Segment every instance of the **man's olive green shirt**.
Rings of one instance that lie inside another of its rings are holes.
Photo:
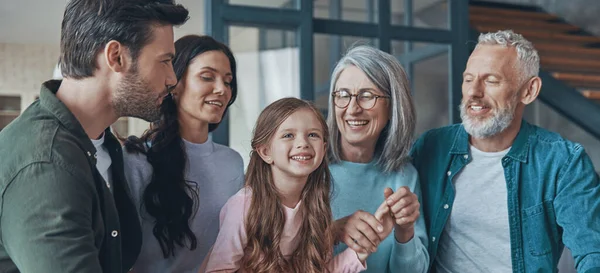
[[[21,272],[76,273],[125,272],[133,265],[141,247],[141,233],[137,212],[130,198],[123,172],[123,162],[120,144],[108,129],[105,133],[105,144],[112,159],[113,195],[96,168],[96,150],[80,123],[64,104],[55,96],[61,81],[47,81],[41,88],[40,98],[36,101],[15,120],[0,132],[0,273]]]

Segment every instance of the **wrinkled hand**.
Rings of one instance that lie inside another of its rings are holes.
[[[382,241],[389,236],[394,227],[394,219],[390,213],[390,209],[385,200],[379,207],[373,216],[382,224],[383,231],[377,233],[380,241]],[[370,254],[376,251],[366,252],[361,252],[357,251],[357,255],[360,261],[364,263]]]
[[[397,241],[404,244],[414,237],[414,225],[420,215],[420,204],[418,200],[418,196],[410,191],[407,187],[400,187],[395,193],[389,187],[384,190],[385,201],[389,207],[395,223],[395,236]]]
[[[384,228],[383,232],[379,233],[381,240],[383,240],[388,237],[392,230],[393,230],[395,223],[394,219],[391,213],[389,212],[391,211],[389,206],[388,206],[386,201],[384,199],[384,201],[379,207],[375,213],[374,215],[377,220],[381,222]]]
[[[374,216],[367,212],[360,210],[349,216],[339,219],[334,222],[334,227],[336,231],[336,240],[343,242],[350,248],[359,253],[371,253],[376,251],[378,246],[382,239],[381,235],[379,234],[385,230],[381,223]]]

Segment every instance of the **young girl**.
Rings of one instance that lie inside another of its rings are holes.
[[[264,109],[258,119],[254,132],[251,156],[245,181],[245,187],[229,199],[221,211],[219,234],[206,263],[206,272],[358,272],[366,268],[364,262],[368,255],[348,249],[333,258],[334,237],[332,231],[332,214],[330,206],[330,194],[331,180],[325,156],[328,135],[327,126],[320,112],[308,102],[294,98],[285,98],[275,102]],[[386,205],[382,204],[378,217],[385,215],[389,218]],[[387,224],[386,235],[391,231],[391,224]]]

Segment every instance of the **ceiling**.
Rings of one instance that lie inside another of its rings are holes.
[[[67,0],[21,0],[17,1],[9,0],[0,0],[0,42],[9,43],[39,43],[58,44],[60,32],[60,27],[62,15]]]
[[[65,5],[69,0],[0,0],[0,43],[14,43],[51,44],[58,45],[60,34],[60,26]],[[568,1],[560,0],[492,0],[490,1],[535,5],[544,7],[547,11],[555,13],[572,23],[600,35],[600,20],[596,14],[600,14],[600,6],[597,0],[572,0]],[[190,12],[190,20],[185,24],[174,31],[177,38],[187,34],[204,32],[204,0],[178,0],[177,2],[183,4]],[[344,8],[358,8],[365,7],[364,0],[344,0]],[[404,0],[392,0],[393,12],[401,12]],[[413,0],[419,6],[443,0]],[[315,0],[315,6],[328,5],[329,0]],[[253,2],[260,1],[270,3],[283,0],[253,0]],[[235,2],[244,2],[249,0],[235,0]]]
[[[68,0],[0,0],[0,43],[39,44],[51,44],[58,45],[60,37],[60,27],[65,6]],[[198,34],[204,32],[204,0],[177,0],[176,2],[185,6],[190,12],[190,18],[187,23],[180,27],[175,29],[175,38],[194,33]],[[272,6],[282,5],[289,0],[229,0],[233,4],[242,4],[251,1],[253,5],[264,6]],[[365,0],[343,0],[343,9],[366,9]],[[415,1],[414,8],[416,10],[429,6],[433,3],[445,1],[443,0],[419,0]],[[397,13],[401,13],[403,8],[403,0],[392,0],[392,12]],[[329,4],[331,0],[314,0],[315,7],[326,8]]]
[[[65,6],[68,0],[0,0],[0,43],[39,44],[51,44],[58,45],[60,38],[60,28]],[[190,18],[187,23],[175,30],[175,37],[180,37],[186,34],[197,33],[201,33],[204,31],[203,24],[204,4],[204,0],[178,0],[177,2],[185,6],[190,12]]]

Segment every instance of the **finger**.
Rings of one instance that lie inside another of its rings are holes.
[[[400,187],[395,191],[402,194],[412,193],[411,192],[410,190],[409,187],[406,186],[402,186]]]
[[[382,222],[385,215],[386,214],[390,211],[389,207],[386,202],[383,202],[376,211],[374,215],[375,217],[378,221]]]
[[[390,206],[394,205],[394,203],[395,203],[404,197],[409,195],[413,193],[407,188],[409,187],[403,186],[405,187],[400,187],[397,191],[388,197],[386,199],[387,204]]]
[[[397,219],[399,218],[408,217],[415,213],[415,211],[418,211],[420,207],[420,203],[416,202],[406,206],[400,210],[395,213],[393,213],[395,218]]]
[[[408,225],[412,225],[416,222],[420,215],[420,211],[418,210],[417,209],[414,213],[409,216],[406,217],[396,218],[396,224],[403,226]]]
[[[362,240],[360,241],[359,242],[362,247],[366,249],[371,253],[377,251],[377,248],[381,242],[381,240],[377,234],[376,232],[371,229],[369,229],[366,234],[364,232],[362,235]]]
[[[390,207],[392,214],[396,214],[400,212],[401,210],[410,206],[418,202],[416,195],[412,194],[410,195],[402,198],[392,205],[390,205]]]
[[[358,242],[359,241],[354,240],[350,235],[346,234],[343,239],[343,241],[347,246],[355,251],[360,253],[365,252],[367,252],[367,250],[361,246]]]
[[[360,222],[356,224],[356,229],[365,237],[376,247],[379,243],[379,237],[377,234],[378,232],[372,228],[371,227],[368,223],[362,222]],[[361,246],[366,247],[366,244]]]
[[[359,214],[358,213],[359,219],[368,224],[374,231],[379,232],[383,232],[384,229],[382,223],[379,221],[371,214],[367,212],[363,212]]]
[[[387,187],[386,187],[384,191],[384,199],[386,199],[390,197],[394,192],[391,188]]]
[[[364,249],[370,252],[378,246],[379,242],[379,238],[374,231],[372,231],[370,227],[366,224],[359,224],[354,228],[350,234],[350,236],[353,240],[354,243],[360,245]]]

